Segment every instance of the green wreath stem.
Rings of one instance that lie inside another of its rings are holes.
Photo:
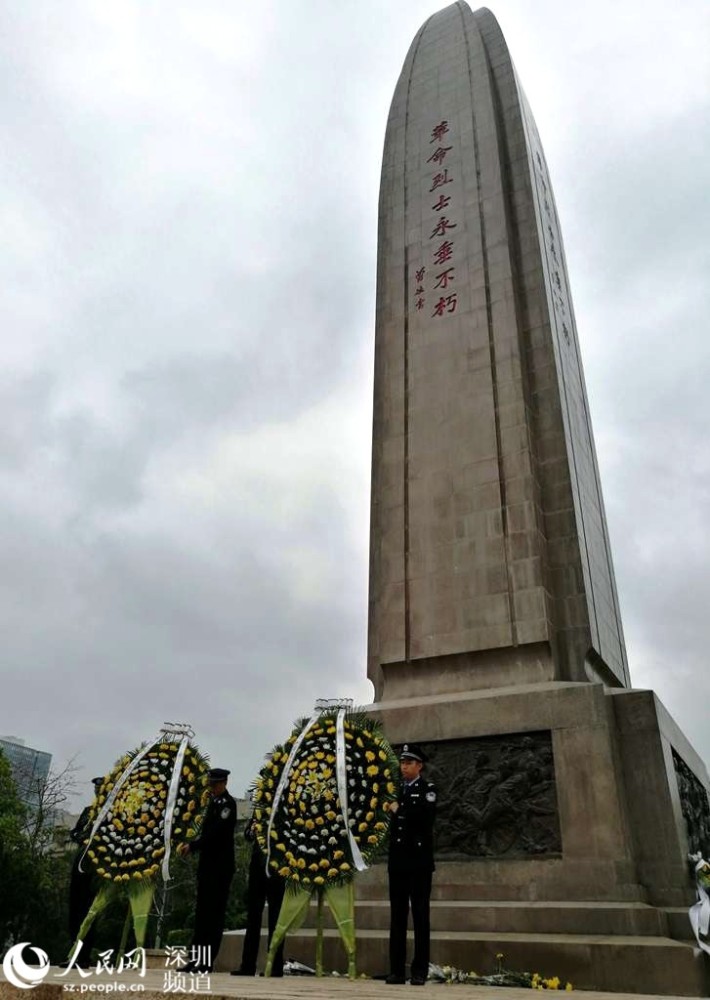
[[[316,976],[323,976],[323,899],[324,893],[322,889],[316,890],[317,902],[316,929]]]
[[[300,926],[306,915],[311,898],[311,891],[299,888],[289,890],[285,893],[268,952],[267,961],[264,975],[267,977],[271,975],[272,966],[275,954],[287,933],[296,931]]]
[[[356,976],[356,941],[354,911],[354,881],[334,886],[327,886],[324,891],[325,898],[332,913],[348,958],[348,976],[353,980]]]

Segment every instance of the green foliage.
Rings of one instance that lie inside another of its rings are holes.
[[[0,750],[0,897],[0,953],[7,946],[20,940],[29,940],[48,952],[52,961],[62,960],[69,946],[68,923],[68,891],[70,872],[75,849],[55,826],[57,812],[72,784],[73,764],[53,776],[39,789],[37,806],[29,810],[20,800],[9,763]]]
[[[32,885],[34,877],[30,848],[24,833],[26,810],[21,801],[6,757],[0,749],[0,884],[2,888],[0,895],[0,945],[13,940],[22,925],[21,917],[24,907],[24,900],[28,885]]]

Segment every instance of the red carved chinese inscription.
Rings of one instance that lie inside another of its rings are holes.
[[[453,281],[455,268],[452,266],[447,269],[436,276],[436,283],[434,287],[446,289],[449,283]]]
[[[436,304],[432,317],[441,316],[446,312],[451,313],[455,311],[457,303],[457,297],[455,293],[446,297],[442,296]]]
[[[442,185],[453,182],[453,178],[448,178],[448,168],[445,168],[443,172],[435,174],[432,180],[432,186],[429,190],[432,192]]]
[[[452,259],[454,243],[449,241],[444,241],[437,249],[434,253],[434,261],[438,266]]]
[[[443,216],[441,216],[437,224],[431,234],[430,239],[434,238],[436,236],[445,236],[448,229],[455,228],[457,224],[451,222]]]
[[[432,137],[430,141],[430,144],[441,141],[443,137],[449,130],[448,121],[444,120],[433,128],[431,133]]]
[[[443,161],[446,155],[452,148],[451,146],[447,147],[438,147],[432,155],[428,158],[427,162],[433,162],[440,165]]]
[[[442,211],[449,204],[451,200],[451,196],[445,195],[441,193],[436,204],[432,206],[432,211]]]

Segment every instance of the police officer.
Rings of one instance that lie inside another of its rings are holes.
[[[245,839],[252,844],[247,891],[247,921],[240,968],[230,974],[238,976],[255,976],[260,941],[262,917],[265,904],[268,904],[268,940],[270,944],[280,911],[285,889],[285,880],[276,874],[267,873],[265,856],[260,849],[253,826],[255,817],[252,816],[244,831]],[[275,954],[272,966],[271,976],[283,977],[283,941]]]
[[[89,910],[95,894],[94,878],[88,860],[81,871],[79,865],[85,850],[85,842],[90,832],[89,816],[92,806],[86,806],[82,811],[74,827],[69,833],[69,838],[80,847],[74,858],[70,876],[69,899],[69,932],[72,944],[76,941],[81,926]],[[89,966],[94,934],[94,924],[85,937],[76,962],[78,966],[85,968]],[[103,777],[96,777],[91,780],[94,788],[94,795],[98,794],[99,789],[103,781]]]
[[[224,926],[228,895],[235,868],[234,841],[236,822],[236,801],[227,791],[227,781],[230,771],[220,768],[212,768],[208,773],[209,789],[211,797],[206,809],[199,837],[189,843],[182,844],[178,853],[182,855],[199,851],[197,879],[197,893],[192,952],[195,957],[182,971],[197,972],[210,972],[220,947]]]
[[[429,905],[434,867],[433,834],[437,797],[434,785],[423,777],[422,772],[426,759],[424,752],[418,745],[410,743],[403,746],[400,755],[400,767],[403,783],[398,802],[392,804],[393,817],[390,830],[390,843],[388,864],[390,908],[390,974],[385,981],[389,984],[401,984],[405,982],[407,924],[410,906],[414,932],[414,954],[411,966],[411,985],[424,985],[428,976],[430,933]]]

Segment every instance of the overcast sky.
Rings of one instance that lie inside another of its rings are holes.
[[[389,103],[409,44],[422,21],[441,6],[428,0],[260,0],[256,3],[159,0],[1,0],[0,5],[0,527],[2,655],[0,734],[15,734],[63,762],[76,753],[85,779],[105,772],[119,754],[151,735],[164,719],[190,720],[214,764],[231,768],[236,794],[251,782],[264,755],[320,697],[343,695],[371,701],[365,655],[377,200],[382,145]],[[494,8],[531,103],[546,151],[563,230],[596,437],[633,684],[654,688],[699,751],[710,759],[707,619],[710,607],[708,376],[710,372],[710,88],[707,53],[710,13],[708,0],[571,3],[567,0],[500,0]]]

